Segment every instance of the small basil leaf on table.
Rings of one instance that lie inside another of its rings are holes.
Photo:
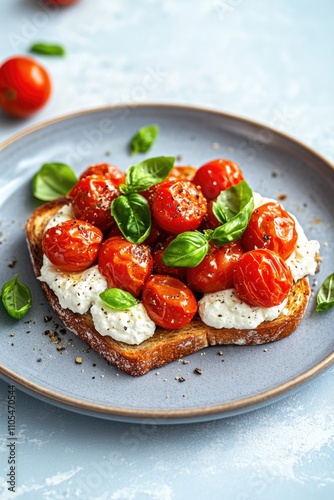
[[[206,236],[198,231],[193,232],[189,231],[180,234],[168,245],[163,254],[162,260],[165,265],[171,267],[195,267],[200,264],[205,257],[209,249],[209,244]]]
[[[150,125],[140,128],[137,132],[132,138],[130,144],[130,149],[132,154],[140,153],[144,153],[148,151],[152,146],[156,139],[159,131],[158,125]]]
[[[174,166],[175,157],[166,157],[163,156],[159,157],[151,158],[130,167],[126,174],[126,193],[145,191],[155,184],[159,183],[165,180]]]
[[[320,312],[328,310],[334,306],[334,273],[326,278],[323,283],[317,295],[317,301],[316,312]]]
[[[6,310],[12,317],[16,319],[20,319],[24,317],[30,308],[32,299],[30,290],[26,285],[18,280],[18,275],[16,274],[13,279],[3,285],[1,293],[2,302]]]
[[[39,43],[35,43],[29,48],[30,52],[39,54],[43,55],[54,56],[64,56],[66,53],[65,49],[60,45],[58,44],[54,44],[38,42]]]
[[[33,195],[38,199],[44,201],[50,201],[64,195],[68,194],[77,182],[77,178],[71,167],[62,163],[55,162],[49,163],[43,165],[33,178],[32,186],[33,190]]]
[[[104,304],[109,307],[118,310],[126,310],[136,305],[138,301],[132,294],[128,292],[118,288],[111,288],[104,291],[99,295]]]
[[[121,232],[127,240],[133,243],[139,244],[145,241],[145,239],[149,236],[151,227],[151,216],[149,206],[147,201],[144,197],[137,193],[132,193],[126,196],[122,195],[114,199],[111,206],[111,212]]]

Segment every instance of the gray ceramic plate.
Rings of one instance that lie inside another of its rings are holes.
[[[62,344],[66,349],[60,352],[45,331],[52,330],[57,322],[55,317],[46,324],[43,317],[52,314],[32,272],[26,247],[24,229],[26,219],[37,205],[31,194],[31,178],[43,162],[58,161],[69,163],[78,173],[90,164],[107,160],[125,169],[134,161],[128,154],[128,140],[143,125],[159,123],[161,132],[149,156],[168,155],[182,156],[178,163],[198,166],[216,157],[228,157],[238,162],[253,189],[269,197],[284,196],[284,206],[297,216],[308,236],[321,242],[323,261],[317,279],[319,283],[333,271],[333,254],[334,172],[328,162],[306,147],[283,134],[247,120],[217,112],[195,108],[169,105],[141,105],[143,106],[106,108],[76,114],[48,122],[22,133],[3,144],[0,153],[1,282],[8,281],[16,272],[33,292],[33,308],[21,322],[11,319],[1,307],[1,335],[0,372],[2,376],[30,394],[68,409],[105,418],[125,421],[167,423],[207,420],[247,411],[272,402],[294,390],[328,366],[334,360],[332,327],[333,313],[315,314],[315,296],[311,299],[304,321],[295,333],[288,338],[265,346],[246,347],[242,346],[212,347],[188,357],[188,363],[176,362],[140,378],[133,378],[118,371],[93,352],[87,352],[85,344],[69,332],[62,335]],[[77,356],[84,358],[81,365],[74,363]],[[194,374],[194,368],[201,368],[202,375]],[[176,378],[181,376],[186,380],[181,383]]]

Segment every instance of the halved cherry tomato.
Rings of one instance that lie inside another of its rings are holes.
[[[239,183],[244,179],[241,169],[235,162],[227,159],[218,159],[209,162],[202,166],[198,169],[192,182],[196,185],[200,187],[205,197],[209,200],[216,198],[221,191]]]
[[[160,241],[154,246],[152,250],[152,254],[154,262],[153,271],[154,274],[163,274],[175,277],[182,281],[185,281],[186,275],[186,269],[182,267],[169,267],[165,265],[162,260],[162,256],[165,250],[169,244],[174,238],[174,236],[169,236],[164,241]]]
[[[195,175],[197,169],[196,168],[191,166],[186,165],[184,166],[174,166],[169,175],[167,179],[168,180],[185,180],[192,181]]]
[[[111,287],[121,288],[131,293],[135,296],[139,295],[145,282],[151,274],[153,266],[153,261],[149,247],[143,244],[139,245],[129,242],[124,237],[116,236],[107,239],[103,244],[99,253],[98,262],[99,270],[106,278]]]
[[[243,234],[241,240],[242,244],[246,250],[251,250],[261,248],[266,248],[274,251],[280,255],[283,259],[287,259],[291,254],[295,248],[298,236],[295,226],[295,222],[291,215],[277,202],[269,202],[254,210],[246,230]]]
[[[235,266],[243,254],[243,250],[239,242],[236,241],[222,246],[211,245],[208,253],[203,260],[198,266],[191,268],[187,268],[186,277],[188,286],[193,290],[203,293],[208,293],[215,292],[234,287],[234,281],[233,279]]]
[[[288,295],[293,282],[291,272],[281,257],[273,251],[265,249],[247,251],[236,264],[234,270],[234,286],[240,299],[252,306],[265,307],[279,306]]]
[[[80,180],[89,176],[95,176],[102,177],[110,179],[117,188],[118,188],[120,184],[125,184],[125,173],[115,166],[107,163],[99,163],[101,164],[90,165],[80,176]]]
[[[142,302],[150,318],[158,325],[164,328],[174,329],[181,328],[188,324],[194,316],[197,310],[197,302],[195,297],[190,288],[174,277],[163,275],[153,275],[146,282],[143,289]]]
[[[51,91],[51,80],[45,68],[40,63],[29,57],[25,56],[13,57],[4,62],[0,68],[0,107],[8,113],[17,117],[26,117],[34,113],[44,106],[50,97]]]
[[[180,181],[170,181],[161,183],[154,194],[152,206],[153,214],[159,226],[168,231],[174,234],[178,234],[185,231],[189,231],[197,229],[201,223],[206,211],[206,201],[200,189],[195,186],[192,182],[182,180]]]
[[[103,237],[102,232],[96,227],[86,221],[71,219],[48,229],[43,235],[42,244],[43,251],[49,260],[60,270],[64,272],[72,272],[83,271],[89,268],[94,263],[97,258]]]
[[[93,175],[93,176],[83,178],[77,183],[69,194],[69,197],[73,198],[72,203],[72,207],[75,217],[85,220],[98,227],[104,232],[110,228],[114,222],[114,219],[111,214],[111,204],[114,199],[119,196],[119,192],[111,180]]]

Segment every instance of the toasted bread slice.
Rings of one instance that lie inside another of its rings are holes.
[[[100,335],[95,329],[90,312],[81,315],[61,307],[56,296],[46,283],[41,282],[42,288],[49,303],[67,328],[83,340],[109,362],[125,372],[133,376],[138,376],[211,345],[237,344],[242,345],[249,345],[260,344],[278,340],[290,335],[297,327],[301,321],[306,309],[310,293],[308,278],[303,278],[294,284],[288,297],[287,314],[282,314],[275,320],[261,323],[257,328],[247,329],[224,328],[220,329],[211,328],[204,324],[197,316],[184,328],[176,330],[168,330],[158,327],[154,335],[138,345],[131,345],[114,340],[110,337]],[[29,219],[26,226],[27,241],[32,263],[36,276],[40,276],[43,258],[41,243],[45,226],[58,209],[70,201],[64,197],[44,204],[35,210]]]

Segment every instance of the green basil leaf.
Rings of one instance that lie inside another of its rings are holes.
[[[252,190],[245,180],[221,192],[214,203],[212,208],[214,214],[220,223],[221,222],[223,224],[229,220],[234,217],[243,210],[253,196]]]
[[[151,158],[130,167],[126,174],[126,189],[127,193],[144,191],[148,189],[152,186],[165,180],[174,166],[175,159],[172,157],[166,157],[163,156],[159,157]]]
[[[149,236],[151,227],[151,216],[149,206],[147,200],[139,194],[135,193],[132,193],[126,196],[122,195],[114,199],[111,206],[111,212],[121,232],[127,240],[133,243],[140,244]]]
[[[220,193],[217,199],[216,212],[215,214],[217,218],[221,217],[221,221],[226,220],[223,224],[214,230],[210,239],[215,245],[223,245],[234,241],[240,238],[246,229],[253,211],[254,209],[254,202],[252,190],[246,182],[244,181]]]
[[[29,51],[34,53],[51,56],[64,56],[66,53],[65,49],[60,45],[56,44],[43,43],[39,42],[34,44],[30,47]]]
[[[126,310],[136,305],[139,301],[130,293],[121,289],[117,288],[111,288],[104,291],[99,295],[104,304],[113,309],[120,310]]]
[[[145,153],[151,148],[157,137],[159,130],[158,125],[151,125],[140,128],[137,132],[132,138],[130,144],[130,149],[132,154],[141,153]]]
[[[316,312],[326,311],[334,306],[334,273],[326,278],[321,287],[317,295],[317,303]]]
[[[33,195],[38,199],[44,201],[49,201],[64,195],[68,194],[77,182],[77,178],[71,167],[65,164],[56,162],[52,163],[49,163],[42,165],[41,169],[37,172],[33,178],[32,186],[33,188]]]
[[[25,316],[31,306],[32,297],[29,288],[18,280],[18,275],[16,274],[13,279],[3,285],[1,293],[2,302],[6,310],[12,317],[16,319],[20,319]]]
[[[163,254],[162,260],[165,265],[171,267],[195,267],[200,264],[205,257],[209,249],[209,244],[207,238],[202,233],[195,231],[196,232],[189,231],[180,234],[168,245]]]

